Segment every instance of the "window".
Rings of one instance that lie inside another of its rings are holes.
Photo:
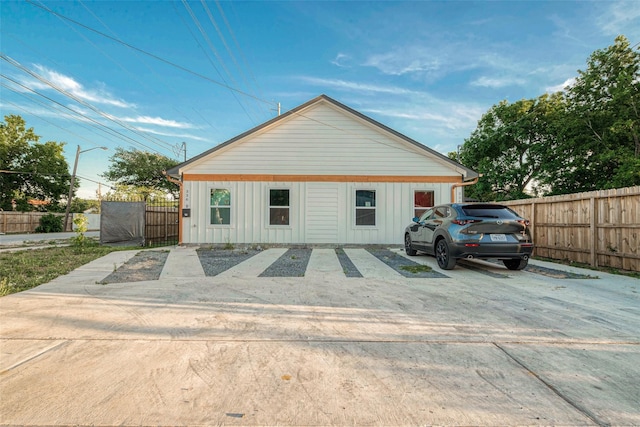
[[[376,226],[376,194],[375,190],[356,190],[356,211],[355,226]]]
[[[442,206],[435,209],[433,219],[439,219],[446,218],[450,216],[450,210],[448,207]]]
[[[211,189],[210,194],[210,224],[215,225],[229,225],[231,217],[231,202],[230,191],[227,189]]]
[[[417,222],[423,222],[433,217],[433,209],[428,209],[419,217],[419,221]]]
[[[434,192],[430,191],[416,190],[414,193],[414,217],[421,217],[426,210],[434,205]]]
[[[290,189],[269,189],[269,225],[290,225]]]

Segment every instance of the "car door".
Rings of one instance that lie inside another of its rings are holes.
[[[417,227],[412,227],[412,240],[416,245],[420,245],[425,246],[425,235],[424,231],[426,222],[428,218],[430,218],[433,213],[433,209],[429,209],[423,213],[420,217],[417,223]]]
[[[436,230],[443,224],[444,220],[448,217],[450,212],[450,208],[446,206],[440,206],[435,208],[434,208],[432,213],[429,217],[424,223],[424,227],[421,227],[422,231],[423,244],[427,245],[431,245],[433,243]]]

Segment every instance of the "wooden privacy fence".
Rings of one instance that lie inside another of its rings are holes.
[[[595,267],[610,267],[633,271],[640,271],[640,186],[607,190],[504,202],[522,216],[531,221],[536,256],[588,264]]]
[[[34,233],[36,229],[40,224],[40,218],[50,213],[44,212],[24,212],[4,211],[0,211],[0,233],[10,234],[11,233]],[[63,213],[54,215],[64,217]]]

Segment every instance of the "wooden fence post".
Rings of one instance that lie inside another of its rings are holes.
[[[590,196],[590,209],[591,213],[590,218],[590,265],[593,267],[597,267],[597,239],[598,231],[597,227],[598,221],[598,204],[595,196]]]

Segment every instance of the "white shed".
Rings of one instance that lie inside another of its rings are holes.
[[[439,153],[322,94],[314,99],[205,152],[169,170],[167,174],[181,181],[181,206],[180,243],[190,244],[402,244],[404,228],[411,219],[432,205],[463,199],[462,187],[477,180],[478,174]]]

